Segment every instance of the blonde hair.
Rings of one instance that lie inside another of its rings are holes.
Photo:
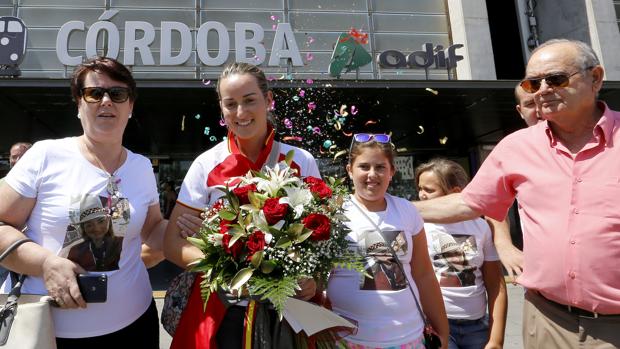
[[[429,171],[435,173],[439,181],[439,185],[444,193],[448,193],[457,186],[462,189],[469,183],[469,177],[463,167],[454,161],[443,158],[435,158],[418,166],[415,171],[415,176],[416,186],[419,186],[419,178],[422,173]]]

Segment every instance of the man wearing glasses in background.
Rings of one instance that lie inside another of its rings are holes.
[[[592,49],[585,43],[554,38],[533,51],[526,69],[526,78],[520,83],[524,91],[533,94],[538,113],[546,121],[518,131],[504,138],[493,150],[469,185],[460,193],[416,203],[425,221],[445,223],[469,219],[483,215],[502,220],[517,196],[524,235],[524,269],[517,281],[527,289],[524,305],[523,339],[525,348],[620,348],[620,210],[620,113],[610,110],[605,103],[596,99],[603,82],[604,71]]]

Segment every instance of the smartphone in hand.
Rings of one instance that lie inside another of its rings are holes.
[[[102,303],[106,302],[107,298],[107,274],[90,273],[85,274],[78,274],[77,279],[78,285],[83,298],[88,303]]]

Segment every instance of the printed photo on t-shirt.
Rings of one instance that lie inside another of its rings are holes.
[[[359,236],[358,244],[360,253],[364,258],[366,272],[373,277],[362,276],[360,283],[360,290],[400,290],[406,288],[407,285],[404,272],[399,264],[394,258],[394,253],[399,258],[406,255],[409,247],[403,231],[382,231],[381,234],[375,230],[362,232]]]
[[[476,266],[471,265],[472,258],[477,252],[478,247],[474,236],[470,235],[449,234],[442,232],[434,232],[432,236],[431,246],[433,246],[433,250],[431,254],[433,259],[433,264],[439,283],[441,287],[462,287],[475,285],[475,276]]]
[[[73,197],[70,204],[69,215],[71,222],[68,226],[60,256],[65,257],[80,265],[87,271],[110,271],[119,269],[123,241],[129,221],[129,204],[126,198],[105,197],[94,194],[86,194]]]

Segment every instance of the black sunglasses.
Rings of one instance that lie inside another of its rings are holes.
[[[579,70],[571,74],[565,73],[556,73],[548,75],[543,77],[537,78],[525,79],[521,81],[520,86],[528,93],[534,93],[540,89],[543,79],[547,85],[553,88],[563,88],[568,86],[570,81],[571,77],[583,71],[589,70],[593,68],[589,67],[583,70]]]
[[[111,100],[116,103],[122,103],[128,100],[131,94],[130,89],[126,87],[112,87],[107,89],[100,87],[87,87],[81,89],[81,93],[84,100],[89,103],[97,103],[101,101],[106,93],[107,93]]]

